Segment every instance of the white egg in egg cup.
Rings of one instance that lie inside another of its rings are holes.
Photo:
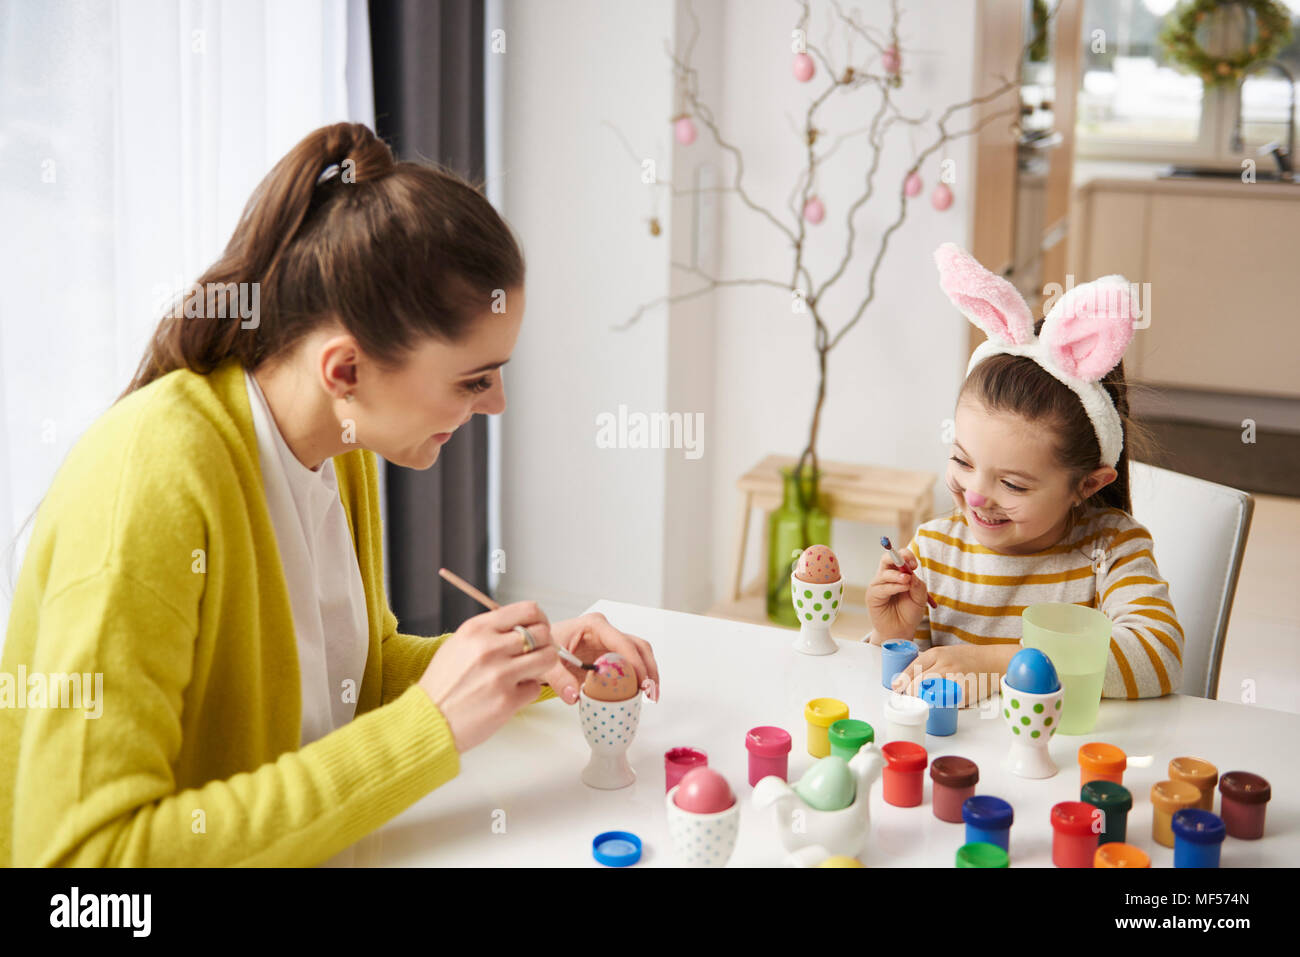
[[[638,691],[633,697],[619,701],[605,701],[589,697],[583,689],[579,692],[579,719],[585,737],[591,749],[591,757],[581,776],[584,783],[590,787],[605,790],[619,789],[634,784],[637,775],[627,759],[626,752],[638,728],[641,706],[642,692]]]
[[[800,626],[800,633],[794,644],[795,650],[808,655],[828,655],[839,651],[838,645],[830,635],[830,628],[836,619],[842,598],[843,578],[830,583],[820,584],[804,581],[798,578],[796,572],[791,572],[791,597]]]

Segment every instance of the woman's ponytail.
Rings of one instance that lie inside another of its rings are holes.
[[[121,398],[178,368],[205,374],[232,357],[250,370],[285,351],[317,324],[333,316],[378,360],[396,359],[420,334],[458,338],[468,322],[488,307],[493,290],[516,287],[523,282],[523,257],[510,231],[479,190],[444,168],[395,161],[390,148],[363,124],[340,123],[314,130],[285,155],[255,188],[221,257],[172,303],[161,320],[132,379]]]

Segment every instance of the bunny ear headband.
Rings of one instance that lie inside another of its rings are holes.
[[[1059,297],[1045,318],[1040,336],[1034,335],[1034,321],[1027,303],[1012,283],[986,269],[967,252],[952,243],[944,243],[933,254],[940,273],[940,286],[956,307],[989,337],[972,354],[966,375],[990,355],[1005,354],[1028,357],[1077,394],[1096,432],[1103,465],[1112,467],[1118,462],[1125,438],[1118,412],[1100,380],[1119,362],[1132,338],[1134,318],[1140,315],[1130,283],[1121,275],[1109,275],[1070,289]]]

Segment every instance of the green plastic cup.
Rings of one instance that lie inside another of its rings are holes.
[[[955,868],[1009,868],[1009,856],[1003,848],[993,844],[982,842],[973,842],[961,846],[956,853]]]
[[[863,746],[874,740],[874,729],[867,722],[855,719],[841,719],[831,724],[828,730],[830,754],[840,757],[847,761],[852,759]]]
[[[1041,650],[1052,661],[1062,685],[1063,695],[1062,710],[1058,725],[1060,733],[1072,735],[1091,733],[1095,726],[1107,664],[1112,627],[1110,619],[1100,611],[1080,605],[1050,602],[1029,605],[1022,614],[1022,646]]]

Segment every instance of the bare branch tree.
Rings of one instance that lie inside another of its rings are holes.
[[[846,322],[832,335],[824,315],[823,296],[847,275],[858,244],[857,214],[878,194],[875,182],[890,130],[898,124],[921,130],[929,124],[929,110],[917,118],[901,113],[890,92],[902,84],[899,0],[891,0],[888,27],[880,32],[859,21],[855,10],[846,14],[837,0],[830,0],[834,13],[822,48],[806,41],[811,13],[808,0],[796,0],[801,10],[796,27],[803,32],[805,51],[821,65],[824,87],[809,102],[799,134],[805,145],[805,158],[786,203],[789,221],[756,201],[744,185],[745,165],[742,150],[725,137],[711,107],[699,97],[699,74],[690,63],[700,24],[690,3],[686,6],[694,27],[682,56],[665,42],[680,94],[683,113],[701,122],[719,148],[735,159],[735,167],[729,185],[704,189],[677,189],[669,182],[655,182],[676,196],[704,192],[734,193],[745,207],[757,214],[793,248],[791,266],[787,278],[717,278],[694,266],[675,262],[671,265],[703,280],[699,288],[643,303],[619,329],[626,329],[654,307],[688,300],[728,286],[757,285],[779,288],[802,300],[811,321],[818,380],[808,438],[794,471],[797,478],[818,471],[816,448],[826,394],[828,355],[865,315],[874,301],[878,274],[889,250],[892,237],[905,223],[911,199],[904,189],[906,180],[920,169],[927,159],[955,140],[973,135],[998,118],[1012,116],[1011,131],[1016,132],[1019,110],[1017,106],[987,115],[963,129],[949,130],[959,114],[995,100],[1019,88],[1027,46],[1020,56],[1014,77],[997,76],[998,85],[987,92],[944,108],[902,181],[884,193],[898,199],[897,213],[879,234],[867,274],[864,295]],[[866,132],[869,153],[861,192],[846,209],[847,241],[837,264],[820,283],[815,282],[805,254],[807,220],[803,214],[813,196],[816,171],[848,138]],[[817,126],[818,113],[835,92],[853,92],[864,89],[877,90],[880,99],[868,126],[843,133],[819,153],[816,147],[825,132]],[[851,61],[854,38],[865,42],[869,52],[864,62],[837,70],[828,55],[837,22]],[[801,503],[805,505],[802,482],[796,482]],[[629,153],[636,154],[624,138]]]

